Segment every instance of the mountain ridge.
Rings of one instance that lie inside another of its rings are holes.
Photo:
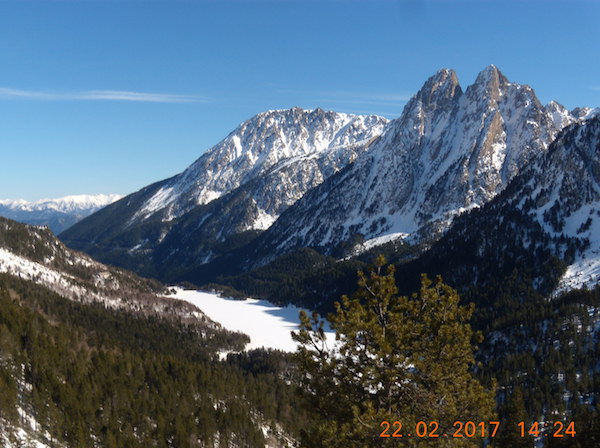
[[[479,74],[475,82],[462,93],[455,71],[445,69],[438,71],[407,104],[401,116],[390,123],[381,138],[349,167],[310,192],[287,211],[260,239],[262,243],[257,251],[276,254],[300,247],[320,247],[327,252],[336,244],[357,234],[368,240],[388,234],[413,235],[415,240],[437,235],[447,229],[455,215],[489,201],[538,153],[544,151],[560,130],[555,127],[557,111],[547,112],[529,86],[509,82],[495,66],[489,66]],[[575,118],[568,113],[561,124],[576,122]]]
[[[249,239],[272,224],[282,212],[309,190],[352,161],[379,137],[388,121],[383,117],[350,115],[316,109],[308,111],[295,108],[281,111],[268,111],[253,117],[240,125],[222,141],[209,150],[179,175],[156,183],[126,197],[63,233],[60,237],[77,249],[85,250],[102,259],[137,270],[141,268],[146,275],[160,276],[165,259],[153,259],[154,255],[165,253],[167,257],[183,257],[178,263],[209,261],[219,254],[219,247],[233,236],[247,234]],[[180,247],[186,247],[187,253],[165,244],[170,240],[180,241]],[[146,268],[149,256],[154,263]]]

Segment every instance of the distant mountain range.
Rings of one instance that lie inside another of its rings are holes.
[[[56,234],[60,233],[83,218],[95,212],[101,208],[121,198],[121,195],[113,194],[99,194],[97,195],[77,195],[69,196],[53,199],[44,199],[36,201],[14,200],[0,200],[0,216],[16,220],[25,223],[35,225],[46,225]]]

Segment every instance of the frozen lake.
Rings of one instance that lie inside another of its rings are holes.
[[[193,304],[201,310],[211,319],[219,323],[226,329],[245,333],[251,338],[251,342],[246,346],[247,350],[263,347],[277,349],[290,352],[295,351],[297,344],[292,340],[290,332],[298,330],[300,308],[290,306],[285,308],[274,305],[267,301],[255,299],[237,300],[220,297],[216,294],[200,291],[178,289],[174,297]],[[332,344],[335,339],[335,333],[329,330],[328,339]]]

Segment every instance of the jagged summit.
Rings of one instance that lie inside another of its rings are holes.
[[[473,86],[483,86],[488,87],[493,90],[498,90],[510,82],[495,65],[491,64],[481,71],[477,76]]]
[[[423,86],[415,96],[423,101],[428,102],[427,99],[437,95],[438,96],[453,96],[456,88],[460,88],[458,78],[455,71],[451,69],[441,69],[427,80]]]
[[[467,88],[466,95],[472,101],[479,99],[485,98],[489,104],[494,104],[502,102],[505,96],[509,94],[516,95],[516,92],[520,92],[525,98],[521,105],[528,106],[527,101],[536,101],[536,106],[541,107],[532,88],[526,85],[510,82],[495,65],[490,65],[478,74],[474,83]]]
[[[577,121],[579,118],[577,115],[576,111],[571,112],[566,109],[563,105],[555,101],[552,101],[544,107],[551,116],[553,121],[556,128],[563,128]]]
[[[442,69],[426,81],[421,89],[409,100],[404,109],[401,116],[394,125],[399,128],[411,127],[416,130],[421,134],[426,133],[427,126],[431,124],[430,118],[436,113],[450,110],[454,105],[454,101],[462,95],[462,90],[459,84],[457,74],[452,70],[446,69]]]

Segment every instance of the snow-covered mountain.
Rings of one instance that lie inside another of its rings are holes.
[[[479,74],[475,82],[463,92],[454,71],[443,69],[430,78],[406,106],[400,118],[391,122],[382,137],[346,169],[311,191],[284,214],[261,238],[260,252],[277,254],[299,247],[321,247],[327,249],[358,234],[368,240],[384,235],[411,236],[413,240],[429,239],[446,230],[455,216],[464,211],[483,205],[505,188],[508,183],[533,158],[544,151],[564,126],[594,115],[594,111],[587,109],[570,112],[556,102],[544,107],[529,86],[511,82],[494,66],[489,66]]]
[[[22,222],[35,225],[47,225],[54,233],[58,234],[84,217],[93,213],[103,207],[114,202],[123,196],[115,194],[99,194],[97,195],[75,195],[52,199],[44,199],[36,201],[14,200],[0,200],[0,215],[12,219]]]
[[[221,142],[207,151],[181,174],[147,187],[102,210],[66,231],[61,238],[73,247],[87,251],[102,260],[136,269],[150,266],[149,258],[160,266],[160,272],[144,271],[150,275],[162,274],[173,265],[197,264],[212,259],[220,249],[215,247],[234,235],[267,229],[280,214],[308,191],[350,163],[380,136],[389,120],[376,116],[359,116],[326,111],[294,109],[263,112],[241,124]]]
[[[169,180],[143,203],[130,222],[143,221],[158,213],[164,221],[177,218],[196,206],[206,204],[253,180],[263,179],[262,185],[253,196],[257,206],[255,218],[243,225],[250,229],[265,229],[277,218],[281,211],[301,197],[303,193],[352,161],[370,142],[381,134],[387,120],[377,116],[358,116],[325,111],[318,109],[311,111],[295,108],[288,110],[269,111],[258,115],[243,123],[216,146],[210,149],[182,173]]]

